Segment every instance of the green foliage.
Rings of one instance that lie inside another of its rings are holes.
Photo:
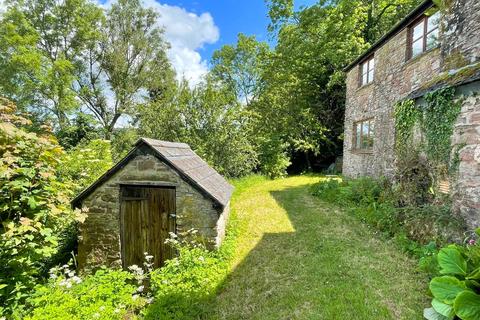
[[[221,286],[229,271],[230,265],[234,252],[239,229],[238,222],[233,212],[228,223],[227,234],[220,248],[215,250],[207,250],[205,246],[194,241],[186,241],[188,237],[181,241],[171,239],[169,243],[176,248],[178,256],[166,262],[165,266],[151,273],[151,290],[154,295],[154,302],[144,311],[145,319],[187,319],[202,318],[206,316],[205,312]]]
[[[429,286],[433,299],[431,308],[425,309],[424,314],[425,318],[430,320],[435,319],[451,319],[458,318],[464,320],[470,320],[479,319],[480,315],[480,286],[478,281],[480,280],[480,248],[474,239],[471,239],[466,246],[452,245],[442,248],[438,254],[437,258],[441,276],[438,276],[432,279]]]
[[[112,160],[110,142],[103,140],[92,140],[86,143],[78,145],[64,153],[60,160],[61,164],[58,173],[76,194],[87,187],[108,170],[112,167]]]
[[[449,165],[452,147],[451,146],[451,138],[454,128],[454,124],[461,110],[461,103],[454,101],[455,88],[446,88],[431,92],[426,94],[425,99],[427,103],[425,109],[425,113],[423,121],[423,125],[426,141],[426,151],[429,158],[434,161],[447,166]]]
[[[42,271],[50,266],[50,259],[54,259],[65,239],[61,236],[73,225],[75,215],[70,208],[68,198],[71,193],[69,189],[60,179],[57,170],[60,160],[64,155],[63,150],[49,133],[39,135],[25,131],[22,126],[29,123],[24,119],[14,115],[15,107],[7,101],[0,99],[0,221],[1,225],[0,234],[0,299],[0,304],[4,306],[8,305],[8,310],[0,311],[9,313],[20,306],[41,275]]]
[[[395,118],[396,140],[396,145],[397,149],[404,149],[412,146],[413,140],[413,130],[416,123],[421,119],[422,115],[421,111],[415,104],[414,100],[405,100],[398,103],[395,107]]]
[[[393,237],[404,250],[421,258],[422,269],[429,272],[435,272],[436,266],[431,260],[435,255],[437,246],[459,238],[465,229],[463,222],[457,217],[451,214],[451,209],[449,205],[400,206],[401,199],[394,188],[385,180],[376,180],[369,178],[362,178],[354,180],[342,180],[338,178],[319,182],[313,186],[311,190],[314,195],[326,201],[335,203],[347,208],[351,214],[378,230],[388,237]]]
[[[118,120],[122,117],[134,117],[141,104],[145,101],[143,91],[158,91],[171,82],[174,75],[166,55],[168,46],[163,37],[163,30],[159,28],[158,15],[154,9],[144,7],[139,0],[121,0],[112,4],[111,8],[106,11],[105,21],[101,26],[101,38],[95,45],[90,48],[89,54],[84,56],[83,62],[84,67],[83,74],[79,77],[80,89],[77,93],[83,103],[99,120],[104,131],[105,138],[110,139]],[[113,94],[113,98],[108,96]]]
[[[257,153],[250,139],[253,134],[251,124],[252,116],[237,100],[234,94],[224,87],[219,86],[207,81],[193,89],[189,88],[188,84],[184,82],[177,89],[170,92],[163,98],[146,105],[140,111],[138,117],[140,135],[163,140],[184,142],[189,144],[193,149],[197,153],[222,174],[232,178],[250,173],[257,166]]]
[[[37,320],[44,319],[102,319],[134,319],[139,312],[147,303],[146,299],[140,295],[139,284],[135,282],[135,275],[130,272],[105,268],[97,270],[94,275],[88,275],[81,278],[64,266],[60,272],[51,273],[51,278],[46,284],[37,286],[34,293],[27,299],[27,306],[33,310],[25,319]]]
[[[204,308],[201,308],[216,291],[218,286],[227,274],[227,261],[220,252],[209,251],[202,247],[192,247],[184,246],[179,249],[179,257],[167,262],[165,266],[152,274],[152,289],[155,293],[155,301],[146,311],[146,319],[191,319],[196,318],[202,315]]]
[[[452,152],[451,138],[454,128],[454,124],[460,112],[460,103],[454,100],[455,88],[446,88],[429,93],[425,96],[426,104],[423,110],[412,100],[406,100],[397,104],[395,108],[396,148],[396,179],[398,192],[403,195],[403,203],[409,205],[420,205],[437,200],[442,200],[442,196],[437,193],[438,182],[449,178],[449,174],[455,173],[458,162],[458,152]],[[423,137],[414,137],[414,127],[419,129]]]
[[[85,144],[92,140],[101,138],[101,132],[98,128],[96,119],[91,115],[83,113],[79,113],[72,121],[72,123],[56,132],[55,134],[60,144],[67,150],[71,148],[75,147],[81,143]]]
[[[27,109],[42,118],[46,117],[50,118],[63,129],[69,122],[68,115],[79,107],[73,87],[82,67],[81,59],[83,55],[99,36],[99,24],[103,16],[102,11],[97,5],[85,0],[56,1],[50,0],[12,0],[7,2],[8,6],[0,21],[0,92],[18,103],[21,109]]]

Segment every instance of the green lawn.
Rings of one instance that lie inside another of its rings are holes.
[[[209,308],[208,318],[217,319],[366,319],[422,319],[422,309],[429,304],[425,297],[426,285],[425,276],[415,272],[416,263],[391,243],[382,240],[363,224],[343,211],[312,197],[309,193],[309,186],[322,178],[311,176],[298,176],[272,181],[257,177],[251,177],[237,182],[232,208],[240,222],[241,228],[234,263],[222,289]]]

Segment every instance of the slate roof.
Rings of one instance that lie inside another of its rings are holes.
[[[227,182],[225,178],[212,168],[185,143],[172,142],[157,140],[146,138],[142,138],[137,141],[134,149],[123,159],[108,171],[95,182],[76,197],[72,202],[74,206],[78,207],[82,201],[102,183],[123,167],[138,154],[138,150],[145,147],[150,148],[158,159],[166,164],[179,173],[182,178],[188,182],[223,208],[228,204],[234,188]]]

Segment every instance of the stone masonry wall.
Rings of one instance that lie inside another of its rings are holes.
[[[476,0],[454,0],[452,4],[444,18],[442,44],[442,51],[444,70],[452,69],[476,62],[480,60],[480,1]]]
[[[85,222],[81,225],[80,230],[78,259],[80,267],[93,267],[101,265],[121,266],[120,227],[120,184],[155,184],[162,183],[173,184],[176,188],[176,213],[177,235],[193,228],[198,230],[198,234],[214,246],[219,246],[225,233],[225,222],[228,215],[228,206],[223,214],[214,209],[212,200],[206,197],[180,177],[178,173],[152,155],[138,155],[100,186],[82,202],[82,206],[89,209],[88,216]]]
[[[345,117],[344,149],[343,172],[345,176],[356,177],[364,175],[393,177],[395,157],[393,148],[395,139],[394,120],[394,106],[396,102],[404,98],[414,90],[440,72],[440,49],[436,48],[410,60],[406,61],[407,45],[407,29],[404,29],[375,51],[375,73],[373,82],[360,88],[359,79],[360,66],[358,65],[350,70],[347,75],[347,91]],[[373,152],[361,152],[353,150],[353,122],[373,117],[375,126]]]
[[[461,112],[455,126],[454,134],[452,138],[452,145],[459,147],[459,165],[455,185],[453,189],[454,211],[460,214],[466,221],[468,226],[472,228],[480,227],[480,94],[480,82],[476,82],[475,91],[464,93]]]
[[[447,12],[442,18],[440,33],[440,47],[423,54],[409,61],[405,61],[407,46],[407,27],[390,39],[375,52],[375,78],[372,84],[359,88],[358,80],[359,66],[351,69],[347,75],[347,90],[343,171],[346,176],[355,177],[363,175],[392,177],[395,161],[393,146],[395,140],[393,107],[397,101],[401,100],[441,72],[453,73],[460,68],[480,62],[480,0],[454,0]],[[454,210],[465,218],[471,228],[480,227],[480,83],[480,81],[457,88],[457,93],[463,97],[461,114],[457,120],[451,144],[459,150],[459,166],[457,179],[452,189],[454,204]],[[352,150],[353,134],[353,122],[370,117],[375,117],[374,148],[372,153],[356,153]]]

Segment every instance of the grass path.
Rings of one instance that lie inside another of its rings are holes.
[[[309,176],[299,176],[272,181],[257,177],[251,177],[237,182],[235,195],[232,201],[232,209],[240,221],[241,229],[232,270],[215,300],[209,313],[209,318],[224,319],[368,319],[421,319],[422,310],[428,303],[425,297],[426,283],[423,275],[415,273],[415,262],[406,256],[393,245],[380,239],[367,227],[346,213],[311,196],[308,191],[309,186],[322,178]]]

